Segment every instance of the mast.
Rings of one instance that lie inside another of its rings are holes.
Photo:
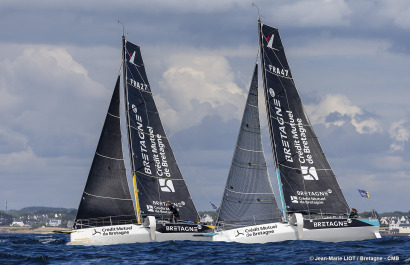
[[[130,124],[129,109],[128,94],[127,81],[126,48],[126,39],[124,34],[124,30],[123,28],[122,43],[122,60],[123,76],[124,98],[124,102],[126,117],[127,138],[128,140],[129,153],[131,168],[132,179],[134,196],[135,201],[135,205],[137,220],[138,224],[141,224],[141,213],[139,203],[135,172],[133,151],[132,148],[132,141]]]
[[[274,155],[274,159],[276,168],[275,172],[278,183],[282,210],[284,221],[287,222],[287,214],[285,202],[283,194],[283,187],[281,182],[279,169],[276,151],[276,147],[275,140],[273,134],[271,121],[270,116],[270,109],[267,98],[267,90],[268,90],[267,86],[265,70],[265,61],[263,48],[262,33],[262,23],[259,16],[258,21],[258,30],[259,42],[261,62],[261,66],[263,83],[263,87],[265,99],[265,104],[268,123],[270,140],[272,151]],[[259,8],[258,13],[259,15]]]

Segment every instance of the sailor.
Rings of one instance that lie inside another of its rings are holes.
[[[179,217],[179,213],[175,206],[172,205],[170,201],[167,201],[166,203],[170,211],[170,213],[172,217],[172,222],[175,223]]]
[[[358,211],[354,208],[352,208],[350,213],[349,218],[358,218]]]

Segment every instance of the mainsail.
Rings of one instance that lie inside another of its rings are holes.
[[[120,102],[119,77],[118,77],[98,144],[79,207],[75,222],[77,227],[92,226],[98,226],[123,224],[136,222],[136,217],[132,199],[130,193],[126,175],[121,140],[120,117]]]
[[[285,203],[287,212],[317,213],[321,214],[344,213],[350,210],[344,197],[333,172],[326,158],[310,122],[305,112],[299,95],[296,89],[281,40],[278,29],[265,25],[259,21],[259,39],[262,63],[264,88],[271,140],[278,174],[279,174],[283,193],[282,199]]]
[[[218,224],[228,229],[244,226],[255,225],[269,223],[281,220],[281,214],[277,206],[271,183],[269,179],[266,162],[262,148],[258,106],[258,64],[256,64],[249,92],[233,157],[229,174],[225,188],[218,218]]]
[[[136,178],[137,188],[138,192],[136,200],[139,206],[140,212],[142,217],[152,215],[158,218],[170,218],[169,210],[165,203],[169,201],[179,209],[180,219],[193,221],[198,220],[198,214],[191,198],[185,182],[177,164],[174,155],[163,127],[153,97],[146,73],[139,46],[133,44],[124,39],[124,82],[125,84],[126,110],[128,114],[127,122],[132,171]]]

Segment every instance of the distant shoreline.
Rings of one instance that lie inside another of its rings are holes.
[[[0,234],[27,234],[31,233],[40,234],[48,234],[53,232],[54,231],[71,230],[67,228],[55,227],[42,227],[34,229],[33,229],[30,227],[11,227],[3,226],[5,227],[0,227]]]

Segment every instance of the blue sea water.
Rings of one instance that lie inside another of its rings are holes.
[[[246,244],[214,242],[168,241],[170,242],[129,244],[108,246],[67,246],[68,236],[63,234],[0,234],[0,264],[147,264],[320,264],[410,264],[410,237],[389,237],[373,240],[332,243],[308,241],[291,241],[263,244]]]

